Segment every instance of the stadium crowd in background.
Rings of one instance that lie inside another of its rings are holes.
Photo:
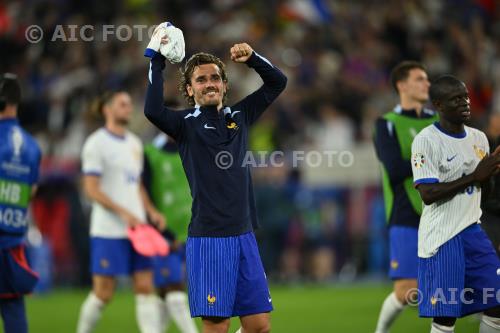
[[[84,228],[90,206],[77,195],[65,195],[79,190],[79,158],[85,137],[97,126],[87,116],[91,101],[104,90],[121,89],[130,92],[136,110],[142,110],[146,84],[146,65],[140,58],[149,38],[120,40],[113,34],[102,42],[104,25],[150,25],[169,19],[181,28],[189,40],[186,51],[187,59],[195,50],[213,53],[227,61],[227,48],[238,40],[245,40],[283,70],[289,79],[287,89],[255,126],[251,135],[250,147],[257,151],[308,149],[348,149],[371,142],[375,119],[393,108],[398,100],[387,79],[391,68],[402,60],[411,59],[423,62],[431,79],[442,73],[452,73],[468,84],[472,111],[471,124],[487,132],[493,143],[500,135],[500,7],[494,0],[390,1],[301,1],[287,0],[261,1],[223,0],[203,1],[74,1],[8,1],[0,3],[0,48],[10,50],[0,58],[0,72],[13,72],[18,75],[25,92],[19,115],[21,124],[35,135],[43,151],[40,192],[35,201],[33,215],[38,227],[51,243],[56,264],[55,280],[78,282],[88,259]],[[283,167],[255,168],[255,194],[263,230],[259,235],[264,265],[272,277],[294,280],[306,277],[316,280],[329,280],[339,273],[341,278],[351,278],[356,271],[385,273],[387,266],[386,233],[380,187],[370,184],[360,189],[343,186],[317,190],[305,185],[299,168]],[[228,62],[228,73],[241,79],[230,81],[230,102],[234,102],[259,85],[258,76],[242,74],[242,69]],[[135,112],[130,128],[147,142],[157,133],[140,112]],[[43,28],[44,36],[38,44],[28,42],[24,31],[33,23]],[[93,25],[85,34],[96,38],[91,42],[83,40],[77,32],[76,41],[70,40],[71,26]],[[168,70],[166,91],[176,91],[176,70]],[[54,191],[54,184],[65,184],[64,192]],[[55,218],[48,219],[47,211],[56,212]],[[499,217],[491,203],[490,215]],[[206,47],[205,39],[210,37],[210,50]],[[65,227],[68,237],[60,236]],[[170,92],[167,96],[181,96]]]

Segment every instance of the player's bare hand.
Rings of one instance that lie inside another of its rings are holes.
[[[160,31],[161,25],[158,25],[154,30],[152,36],[153,37],[157,37]],[[167,44],[168,42],[168,38],[169,37],[165,36],[160,39],[160,45]]]
[[[164,217],[160,212],[155,209],[150,209],[148,213],[148,216],[151,223],[159,229],[157,230],[163,231],[166,227],[166,221]]]
[[[182,243],[178,240],[177,239],[175,240],[170,244],[171,248],[171,251],[176,251],[180,249],[182,245]]]
[[[485,156],[479,163],[473,173],[474,179],[477,182],[483,182],[489,179],[493,175],[497,172],[500,162],[500,154],[496,153],[496,156],[494,152],[494,154]]]
[[[496,147],[495,151],[491,154],[493,155],[500,155],[500,145],[497,147]]]
[[[253,52],[253,49],[246,43],[240,43],[233,45],[230,50],[231,58],[232,61],[240,63],[244,63],[245,62],[249,59]]]
[[[123,210],[119,215],[124,222],[125,222],[128,227],[135,227],[143,222],[135,216],[129,212],[125,210]]]
[[[492,156],[496,156],[500,155],[500,145],[499,145],[492,154]],[[500,174],[500,163],[498,165],[497,163],[497,168],[494,172],[493,175],[495,176],[499,174]]]

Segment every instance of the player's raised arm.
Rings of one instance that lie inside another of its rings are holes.
[[[285,89],[287,82],[287,78],[283,73],[268,60],[257,53],[246,43],[240,43],[234,45],[230,50],[231,58],[234,62],[248,64],[246,65],[255,70],[263,80],[263,84],[259,89],[236,104],[234,109],[242,108],[244,112],[248,124],[252,124],[263,112],[279,95]]]
[[[143,183],[141,183],[140,188],[140,196],[144,205],[147,215],[151,223],[155,226],[160,230],[164,230],[166,226],[166,221],[164,217],[157,209],[154,205]]]
[[[145,117],[161,130],[175,138],[179,137],[182,125],[181,117],[175,112],[164,106],[163,89],[163,78],[162,73],[165,66],[166,57],[160,52],[161,47],[166,46],[170,43],[181,43],[180,39],[182,39],[182,59],[183,57],[184,44],[182,32],[178,33],[179,30],[168,23],[162,23],[155,31],[149,44],[145,52],[145,56],[151,58],[148,76],[148,84],[144,109]],[[171,58],[176,49],[175,48],[166,54],[172,62]],[[175,34],[166,29],[177,29]],[[176,54],[175,60],[178,60],[180,56]]]

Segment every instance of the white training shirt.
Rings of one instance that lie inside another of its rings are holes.
[[[115,203],[126,209],[142,221],[146,220],[145,211],[140,194],[140,184],[143,165],[143,148],[140,139],[132,133],[127,131],[124,137],[116,136],[105,128],[101,128],[92,133],[85,142],[82,153],[82,170],[84,174],[100,176],[100,189]],[[115,213],[94,202],[92,207],[90,235],[94,237],[117,238],[127,238],[126,223]]]
[[[465,132],[460,135],[445,133],[437,123],[425,128],[416,136],[412,144],[412,167],[415,186],[423,183],[450,182],[472,173],[482,158],[489,153],[489,144],[484,133],[476,129],[465,126]],[[431,257],[438,252],[438,248],[467,227],[479,221],[482,212],[480,208],[481,191],[477,184],[470,186],[464,191],[449,199],[439,201],[429,205],[424,205],[418,231],[418,256],[422,258]]]

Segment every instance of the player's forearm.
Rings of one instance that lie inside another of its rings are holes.
[[[150,65],[150,69],[148,75],[148,85],[146,95],[145,105],[144,110],[145,115],[153,124],[157,125],[160,121],[163,110],[163,104],[164,100],[163,95],[163,81],[162,72],[165,67],[165,59],[162,55],[157,55],[151,59]]]
[[[86,187],[85,191],[88,197],[93,201],[99,204],[109,210],[118,215],[120,215],[124,212],[124,208],[117,204],[108,196],[100,190],[95,188],[90,188]]]
[[[246,64],[255,70],[263,80],[267,98],[274,99],[285,89],[287,82],[287,77],[276,67],[272,65],[265,60],[260,57],[254,50],[251,56],[247,61]]]
[[[140,193],[141,199],[143,203],[145,209],[148,214],[153,210],[157,210],[156,209],[151,200],[143,184],[141,184],[140,189]]]
[[[464,191],[468,186],[474,185],[475,181],[473,174],[462,177],[454,181],[444,183],[422,184],[417,185],[417,188],[420,193],[423,202],[427,205],[443,200],[450,199],[459,193]]]
[[[162,71],[165,66],[165,58],[159,54],[152,58],[151,63],[150,72],[148,76],[149,81],[146,96],[144,111],[146,118],[162,131],[177,139],[178,137],[181,125],[178,118],[175,115],[176,112],[164,106],[163,89],[163,82]]]

